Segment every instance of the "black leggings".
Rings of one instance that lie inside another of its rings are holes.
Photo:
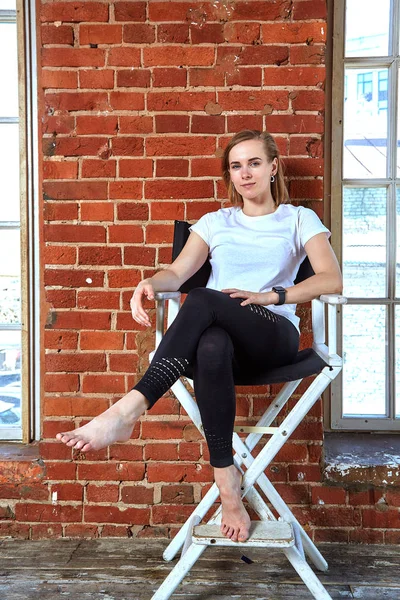
[[[134,388],[142,393],[152,406],[172,385],[181,376],[193,372],[194,389],[210,454],[211,465],[215,467],[225,467],[233,464],[232,447],[232,438],[236,408],[234,376],[260,374],[271,368],[289,364],[297,354],[299,335],[294,325],[287,319],[261,306],[252,304],[245,306],[239,305],[244,299],[232,298],[227,294],[206,288],[196,288],[189,293],[176,318],[165,334],[146,373]]]

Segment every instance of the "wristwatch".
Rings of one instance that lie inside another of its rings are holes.
[[[286,289],[281,286],[276,286],[272,288],[272,292],[273,291],[278,294],[279,298],[279,299],[277,303],[274,304],[277,305],[282,305],[285,303],[286,297]]]

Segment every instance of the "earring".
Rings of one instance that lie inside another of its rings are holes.
[[[275,176],[273,175],[271,175],[271,182],[272,184],[275,180]]]

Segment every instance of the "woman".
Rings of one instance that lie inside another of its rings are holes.
[[[209,254],[212,270],[206,288],[198,288],[190,292],[177,317],[161,342],[150,366],[135,388],[106,411],[84,426],[73,431],[58,434],[57,438],[66,444],[84,452],[99,449],[118,441],[127,441],[139,416],[156,402],[190,366],[193,371],[195,393],[222,503],[222,532],[233,541],[245,541],[249,536],[250,519],[242,503],[240,489],[241,476],[233,463],[231,442],[235,415],[234,375],[238,373],[260,373],[270,368],[290,363],[298,351],[299,333],[295,305],[315,298],[322,294],[342,292],[342,281],[338,263],[328,241],[329,232],[312,210],[288,204],[279,153],[272,135],[246,129],[234,136],[225,150],[223,158],[223,175],[233,207],[206,214],[193,226],[185,247],[172,265],[138,284],[131,300],[132,317],[143,326],[151,326],[150,320],[142,305],[144,297],[153,301],[155,292],[176,290],[199,269]],[[316,275],[297,285],[293,284],[299,266],[307,253]]]

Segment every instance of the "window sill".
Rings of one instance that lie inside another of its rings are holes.
[[[346,432],[329,432],[325,434],[324,447],[323,476],[325,482],[332,485],[340,485],[348,489],[358,489],[374,487],[400,487],[399,477],[400,473],[400,435],[392,434],[377,434]]]
[[[39,455],[39,447],[37,443],[29,444],[0,442],[0,484],[4,483],[9,484],[18,484],[30,481],[38,481],[42,480],[45,474],[45,466]]]

